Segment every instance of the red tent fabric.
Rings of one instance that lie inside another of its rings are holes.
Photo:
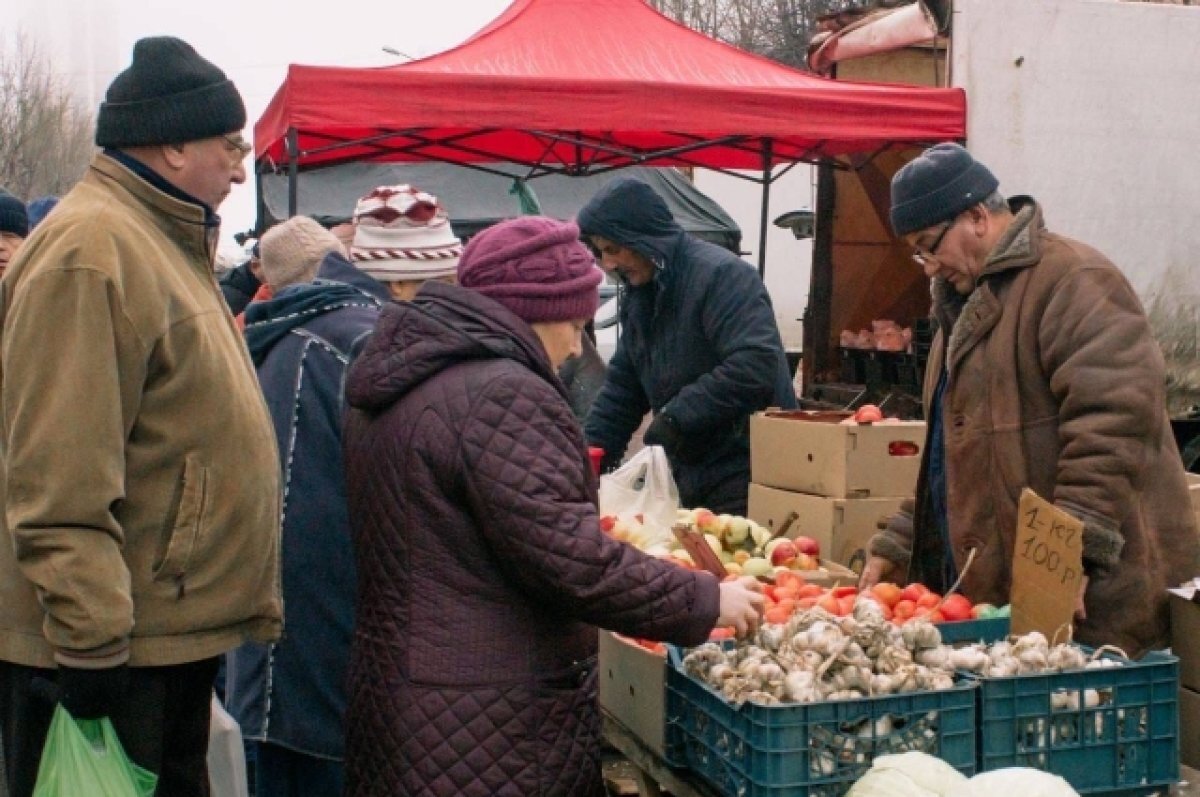
[[[832,81],[784,66],[705,37],[657,13],[642,0],[516,0],[501,16],[457,48],[419,61],[382,68],[293,66],[254,130],[258,156],[281,165],[289,160],[285,144],[289,129],[296,130],[301,168],[358,160],[441,160],[453,163],[483,163],[500,160],[582,171],[633,164],[763,169],[765,155],[775,164],[872,151],[895,142],[932,142],[965,136],[965,97],[961,90]]]

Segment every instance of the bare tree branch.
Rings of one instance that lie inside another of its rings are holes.
[[[807,44],[817,29],[817,20],[824,15],[872,5],[868,0],[647,0],[651,5],[665,15],[695,30],[743,49],[763,55],[795,67],[806,69]]]
[[[23,34],[18,34],[11,50],[0,50],[0,186],[26,200],[44,195],[62,195],[82,176],[94,152],[92,141],[94,125],[91,114],[54,73],[36,45]]]

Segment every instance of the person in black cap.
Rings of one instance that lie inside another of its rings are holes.
[[[273,428],[250,361],[212,275],[221,203],[233,184],[245,181],[245,109],[240,94],[223,72],[178,38],[155,36],[135,43],[132,64],[115,78],[98,113],[96,142],[102,149],[83,178],[35,230],[8,268],[0,298],[0,400],[3,434],[0,498],[7,514],[0,541],[0,712],[7,786],[11,797],[30,795],[55,701],[76,718],[110,717],[130,759],[159,776],[157,794],[188,797],[208,794],[206,755],[212,686],[219,655],[247,641],[270,643],[280,635],[279,560],[280,476]]]
[[[1185,474],[1166,413],[1164,360],[1136,294],[1118,268],[1094,248],[1046,230],[1039,204],[1028,195],[1005,200],[991,171],[956,143],[931,147],[897,173],[892,182],[891,224],[932,282],[933,314],[940,326],[928,361],[925,394],[927,441],[915,499],[873,541],[862,583],[908,578],[942,593],[961,575],[963,593],[974,602],[1009,603],[1013,555],[1021,555],[1027,535],[1017,538],[1018,502],[1027,487],[1082,521],[1082,566],[1074,639],[1089,645],[1115,644],[1131,655],[1167,644],[1166,588],[1192,578],[1200,566],[1200,545],[1189,505]]]
[[[8,264],[29,233],[29,221],[25,205],[16,197],[0,188],[0,275],[2,275]]]

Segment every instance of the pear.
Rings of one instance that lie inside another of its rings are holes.
[[[770,562],[766,559],[761,557],[753,557],[746,560],[742,565],[742,570],[744,575],[757,577],[772,574],[774,569]]]
[[[712,550],[719,556],[724,551],[721,541],[715,534],[709,533],[705,533],[704,536],[706,541]]]
[[[746,539],[750,530],[750,521],[743,517],[734,516],[730,518],[725,536],[726,543],[732,546],[737,546],[742,544]]]
[[[772,535],[770,531],[756,523],[750,520],[749,534],[756,548],[762,548],[770,540]]]

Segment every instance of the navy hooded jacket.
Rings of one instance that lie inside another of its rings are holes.
[[[645,183],[633,178],[620,178],[607,184],[579,213],[578,224],[585,235],[598,235],[647,257],[656,267],[655,277],[643,287],[624,286],[620,316],[622,332],[604,384],[588,415],[584,430],[590,444],[605,448],[607,468],[618,464],[646,412],[666,413],[688,441],[689,456],[671,455],[672,467],[683,505],[744,515],[749,481],[749,415],[768,406],[795,408],[796,400],[770,298],[756,270],[730,252],[690,236],[677,224],[665,202]]]
[[[284,637],[274,645],[246,644],[229,655],[227,674],[227,704],[247,739],[272,742],[302,753],[330,759],[342,758],[346,668],[353,629],[356,580],[342,463],[341,435],[346,372],[372,331],[389,296],[386,287],[357,269],[339,254],[331,253],[322,261],[316,281],[287,287],[270,300],[251,304],[246,311],[246,338],[273,421],[281,460],[284,493],[280,571],[286,616]]]

